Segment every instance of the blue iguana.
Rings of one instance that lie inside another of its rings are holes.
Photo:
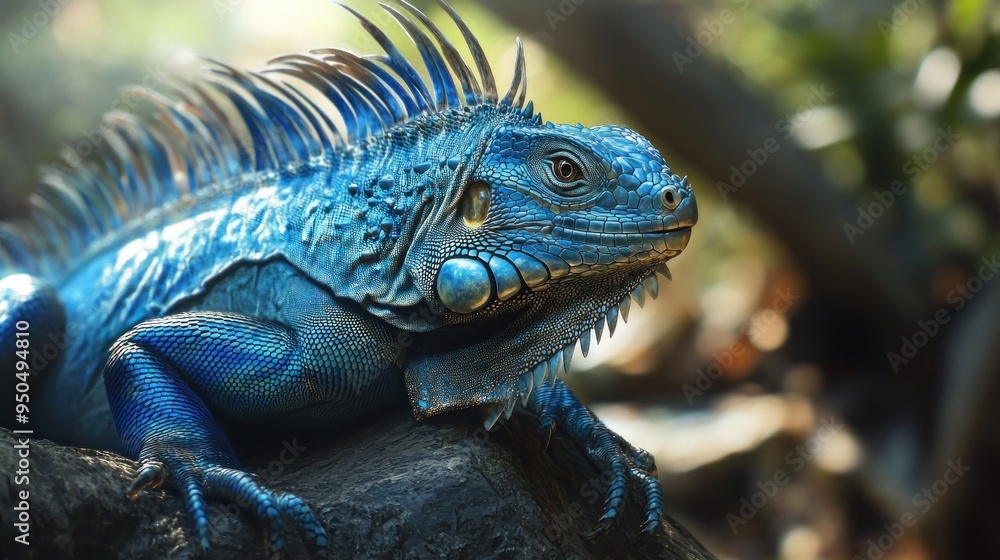
[[[43,175],[30,218],[0,229],[0,344],[13,350],[24,326],[59,340],[64,350],[34,380],[30,404],[36,434],[67,444],[118,450],[141,463],[129,495],[164,483],[182,494],[201,548],[209,549],[206,499],[221,498],[247,504],[265,526],[269,556],[282,557],[288,534],[297,531],[317,554],[328,547],[325,526],[301,498],[267,488],[245,471],[221,426],[342,426],[408,403],[417,419],[474,406],[485,410],[487,428],[521,404],[537,413],[546,437],[558,426],[577,442],[611,482],[595,535],[608,530],[620,515],[630,484],[646,508],[639,539],[651,537],[665,515],[653,457],[609,430],[555,377],[580,344],[583,353],[638,302],[657,295],[657,273],[670,277],[665,263],[685,249],[698,216],[694,194],[648,141],[628,128],[569,126],[545,122],[526,99],[525,59],[519,39],[512,83],[502,98],[482,48],[458,13],[438,0],[464,37],[476,70],[428,17],[406,2],[384,7],[416,45],[427,79],[381,29],[352,8],[347,8],[385,53],[363,57],[337,48],[279,57],[260,72],[244,72],[212,60],[210,74],[164,95],[145,92],[158,111],[154,119],[118,113],[109,114],[100,155],[71,173]]]

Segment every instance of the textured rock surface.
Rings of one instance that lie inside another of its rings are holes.
[[[640,511],[631,503],[624,521],[607,536],[588,543],[579,536],[597,521],[604,497],[600,476],[572,444],[557,437],[548,452],[544,452],[531,417],[520,414],[490,434],[481,429],[477,416],[460,414],[418,423],[402,412],[346,437],[310,435],[258,440],[245,463],[274,487],[306,498],[329,525],[332,558],[713,558],[683,530],[664,526],[654,541],[637,550],[628,550],[628,535],[635,535]],[[125,497],[135,464],[114,454],[59,446],[43,440],[32,442],[30,458],[30,547],[14,546],[12,520],[15,465],[11,432],[0,429],[0,521],[0,550],[14,558],[200,558],[188,535],[188,518],[178,497],[168,492],[144,492],[134,504]],[[262,535],[250,516],[238,513],[235,504],[212,503],[213,559],[263,558]],[[302,554],[294,543],[292,558]]]

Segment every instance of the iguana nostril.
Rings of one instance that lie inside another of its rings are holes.
[[[672,187],[667,187],[662,189],[660,194],[662,205],[665,210],[671,211],[677,208],[680,203],[681,198]]]

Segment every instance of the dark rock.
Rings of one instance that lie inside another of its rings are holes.
[[[681,526],[664,524],[653,541],[636,550],[628,549],[629,537],[636,535],[641,510],[630,500],[624,520],[606,536],[587,542],[579,536],[596,524],[604,498],[601,476],[572,443],[557,436],[548,451],[544,451],[532,417],[521,413],[490,434],[481,428],[476,415],[453,414],[421,423],[402,412],[345,437],[298,436],[257,442],[253,453],[244,453],[247,464],[273,488],[301,495],[328,524],[332,558],[627,558],[713,559]],[[15,486],[15,437],[8,430],[0,430],[0,470],[5,474],[0,489],[0,550],[14,558],[192,559],[201,557],[189,533],[189,519],[179,497],[171,492],[145,491],[134,504],[125,495],[137,463],[111,453],[59,446],[44,439],[30,442],[30,547],[14,543],[13,511],[20,486]],[[212,503],[212,559],[263,558],[263,535],[249,515],[239,513],[236,504]],[[297,541],[292,546],[292,559],[305,556]]]

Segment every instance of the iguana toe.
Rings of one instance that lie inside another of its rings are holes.
[[[265,532],[268,560],[279,560],[287,556],[287,537],[291,531],[297,531],[305,541],[313,556],[326,558],[327,554],[328,540],[324,526],[306,503],[300,498],[291,494],[273,491],[259,484],[255,476],[233,468],[214,467],[205,470],[204,475],[205,483],[211,494],[246,505],[261,523]]]
[[[287,536],[296,530],[306,542],[312,557],[327,558],[328,538],[324,526],[303,499],[291,494],[273,491],[259,484],[255,475],[233,468],[200,464],[191,464],[182,459],[183,453],[178,456],[165,457],[163,461],[149,461],[142,466],[129,490],[129,496],[134,502],[142,490],[155,488],[165,482],[181,493],[187,510],[193,520],[193,534],[204,554],[210,551],[210,525],[206,496],[229,500],[248,508],[261,524],[265,533],[267,560],[280,560],[287,557]]]
[[[631,474],[633,479],[637,480],[643,491],[643,500],[645,504],[645,519],[640,528],[640,533],[630,545],[637,548],[645,544],[651,539],[662,522],[665,513],[662,487],[656,476],[656,468],[654,463],[650,471],[633,469]]]
[[[618,519],[624,506],[628,483],[628,470],[627,460],[619,454],[617,449],[597,451],[602,454],[606,453],[611,456],[608,465],[608,471],[610,483],[606,496],[602,515],[599,519],[596,528],[585,536],[589,540],[606,533]]]

